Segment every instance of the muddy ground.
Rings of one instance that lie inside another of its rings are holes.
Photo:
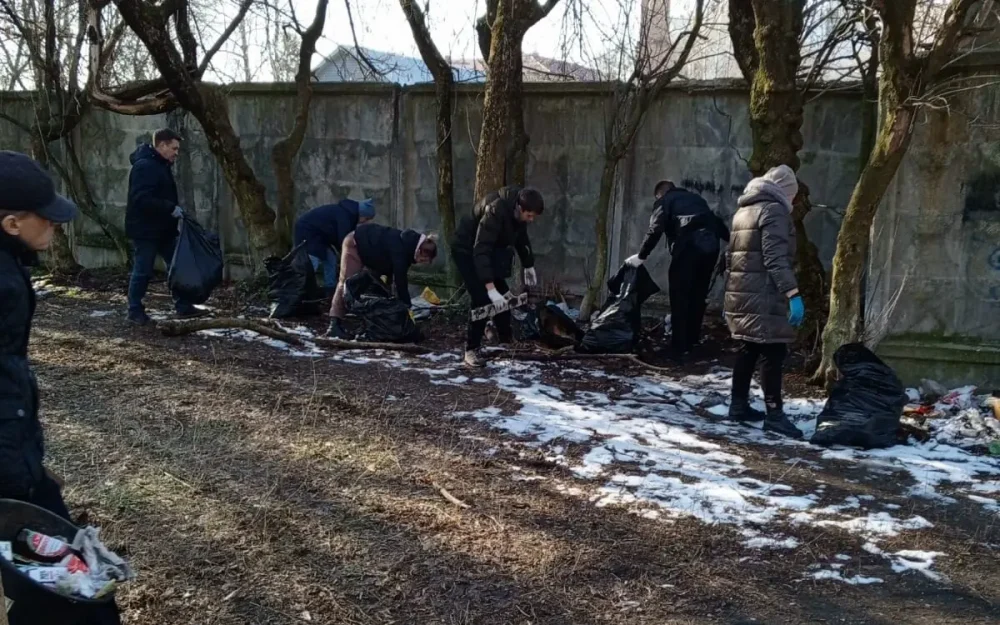
[[[860,568],[872,558],[838,528],[802,528],[800,548],[790,551],[747,550],[735,528],[683,518],[670,522],[646,519],[617,506],[597,508],[584,498],[568,496],[543,482],[512,479],[514,473],[569,479],[565,470],[476,420],[453,415],[510,401],[499,388],[429,385],[426,375],[371,365],[292,357],[265,345],[200,336],[165,338],[152,328],[130,327],[124,316],[124,277],[71,283],[75,288],[50,295],[39,302],[31,353],[40,380],[50,465],[67,480],[66,496],[75,515],[101,526],[108,544],[129,558],[140,577],[118,593],[128,625],[333,623],[338,624],[782,624],[827,623],[947,625],[997,622],[1000,617],[1000,520],[967,503],[948,506],[902,497],[899,484],[787,465],[772,446],[741,450],[758,472],[780,474],[785,481],[822,479],[841,495],[855,493],[890,498],[935,523],[921,538],[921,548],[950,554],[938,564],[947,581],[939,584],[919,574],[889,575],[882,585],[860,586],[802,578],[804,569],[816,560],[848,553]],[[455,348],[460,330],[442,320],[429,327],[438,348]],[[243,309],[242,296],[231,289],[210,302],[222,314]],[[728,358],[726,346],[715,332],[701,359]],[[151,301],[166,308],[162,283]],[[640,373],[619,363],[612,370]],[[467,507],[448,501],[442,488]]]

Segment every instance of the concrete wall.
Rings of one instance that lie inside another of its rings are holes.
[[[436,204],[435,107],[433,89],[427,85],[408,88],[374,84],[318,85],[306,137],[297,164],[297,202],[300,210],[344,197],[374,196],[382,222],[422,229],[439,227]],[[612,224],[612,269],[638,247],[651,211],[651,188],[660,178],[670,178],[701,191],[724,216],[733,213],[738,191],[750,177],[744,162],[750,151],[747,93],[732,83],[692,83],[672,86],[653,106],[629,154],[621,164]],[[593,84],[527,84],[526,89],[526,126],[530,135],[528,181],[544,193],[548,211],[530,232],[545,282],[571,293],[582,293],[593,270],[595,255],[594,212],[603,160],[603,130],[609,102],[608,88]],[[182,113],[152,117],[124,117],[97,110],[90,112],[77,131],[77,142],[89,181],[108,218],[123,224],[130,153],[158,126],[168,125],[182,131],[186,140],[175,171],[185,207],[194,211],[203,224],[219,230],[236,274],[241,257],[247,253],[247,239],[229,190],[195,120]],[[809,218],[809,228],[825,262],[832,260],[839,218],[857,174],[857,96],[827,95],[806,107],[804,173],[818,207]],[[274,199],[269,150],[292,123],[294,92],[288,85],[236,85],[230,89],[231,117],[248,157]],[[471,208],[482,99],[482,86],[462,86],[455,107],[455,172],[457,209],[461,215]],[[74,232],[81,263],[92,266],[120,263],[116,252],[101,247],[97,226],[83,219]],[[665,248],[655,255],[649,267],[664,286],[669,258]],[[0,139],[13,141],[20,133],[0,120]],[[23,115],[27,102],[7,99],[2,105]]]

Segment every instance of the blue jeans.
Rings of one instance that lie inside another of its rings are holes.
[[[176,245],[176,235],[156,240],[133,240],[134,262],[128,290],[128,306],[130,315],[145,312],[143,301],[148,289],[148,285],[154,274],[156,257],[160,256],[168,267],[171,263]],[[182,314],[191,312],[195,307],[172,294],[173,301],[177,312]]]
[[[337,288],[339,277],[339,254],[332,248],[327,248],[326,258],[321,258],[311,255],[309,256],[313,266],[314,270],[318,269],[319,265],[323,264],[323,280],[324,288],[332,291]]]

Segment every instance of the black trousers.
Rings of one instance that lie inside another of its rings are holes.
[[[472,308],[477,308],[491,303],[485,285],[479,277],[475,267],[473,256],[468,254],[453,253],[453,259],[466,289],[470,295]],[[485,330],[488,320],[484,320],[468,323],[466,345],[466,350],[473,350],[481,347]],[[511,315],[508,311],[496,315],[493,319],[500,342],[508,342],[512,341]],[[504,279],[494,279],[494,286],[501,295],[508,292],[509,288]]]
[[[34,490],[27,502],[45,509],[71,522],[70,514],[57,483],[46,475],[41,482]],[[96,611],[83,620],[78,622],[77,625],[121,625],[120,613],[116,604],[112,602],[106,606]],[[11,621],[10,625],[44,625],[44,619],[40,618],[37,620],[33,619],[31,623],[19,623]]]
[[[700,232],[695,235],[697,239],[685,243],[672,257],[669,269],[669,292],[671,313],[672,345],[675,350],[682,352],[690,351],[700,341],[702,324],[706,308],[706,301],[718,258],[720,247],[714,234],[708,233],[703,237]]]
[[[759,359],[761,363],[761,384],[763,388],[765,401],[768,411],[782,409],[782,370],[788,347],[783,343],[755,343],[741,340],[734,370],[732,388],[732,404],[748,402],[752,378]]]

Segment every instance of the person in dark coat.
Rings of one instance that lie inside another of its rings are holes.
[[[462,218],[456,230],[451,246],[452,256],[471,299],[473,308],[504,302],[510,291],[506,281],[511,275],[512,256],[511,247],[516,250],[524,270],[524,284],[531,287],[537,285],[537,275],[533,265],[535,261],[526,227],[545,211],[542,195],[536,189],[508,186],[481,199],[469,214]],[[470,366],[483,366],[486,361],[481,349],[487,319],[468,324],[464,362]],[[512,336],[510,311],[495,315],[494,320],[501,343],[510,343]]]
[[[131,166],[126,213],[126,234],[132,242],[134,254],[132,272],[128,293],[128,321],[144,326],[150,322],[143,303],[158,255],[168,267],[172,262],[178,234],[179,221],[183,216],[183,210],[178,204],[178,195],[172,169],[180,148],[180,136],[170,129],[160,129],[153,134],[153,145],[141,144],[130,157]],[[177,315],[182,318],[199,317],[205,313],[174,294],[173,299]]]
[[[408,308],[412,306],[408,283],[408,269],[414,264],[430,264],[437,256],[437,243],[433,237],[413,230],[403,230],[371,223],[360,225],[343,239],[339,278],[333,298],[330,312],[331,320],[327,335],[334,338],[348,338],[342,326],[346,311],[344,291],[347,280],[366,269],[381,277],[386,277],[389,284],[394,285],[397,298]]]
[[[38,417],[39,403],[38,386],[28,360],[28,345],[36,301],[28,269],[38,261],[38,252],[48,249],[54,233],[54,224],[70,223],[77,214],[76,206],[56,193],[53,181],[39,164],[23,154],[3,150],[0,154],[0,459],[0,498],[20,500],[36,505],[72,522],[58,483],[44,467],[44,444],[43,431]],[[86,625],[112,625],[120,622],[117,606],[112,603],[93,618]],[[28,625],[12,621],[10,625]]]
[[[294,234],[296,245],[303,243],[315,269],[323,264],[324,286],[328,297],[332,296],[337,286],[339,275],[338,263],[341,255],[344,238],[359,225],[371,221],[375,216],[375,207],[372,199],[357,201],[346,199],[337,203],[324,205],[311,209],[300,216],[295,223]]]
[[[782,391],[782,368],[788,345],[796,339],[795,328],[802,324],[805,312],[794,270],[796,239],[791,213],[793,200],[799,188],[794,170],[782,165],[751,181],[738,201],[738,208],[733,220],[731,241],[728,251],[724,312],[731,334],[741,344],[734,369],[729,418],[738,421],[764,421],[764,429],[800,439],[802,434],[783,412]],[[761,359],[766,415],[751,409],[749,403],[750,386],[757,363]]]
[[[625,263],[634,267],[642,266],[665,233],[671,256],[669,271],[669,289],[672,335],[672,353],[675,358],[681,358],[700,342],[707,297],[719,258],[720,240],[729,241],[729,233],[724,223],[709,207],[706,201],[698,194],[675,186],[671,181],[660,181],[654,189],[655,203],[648,231],[638,253],[628,258]]]

